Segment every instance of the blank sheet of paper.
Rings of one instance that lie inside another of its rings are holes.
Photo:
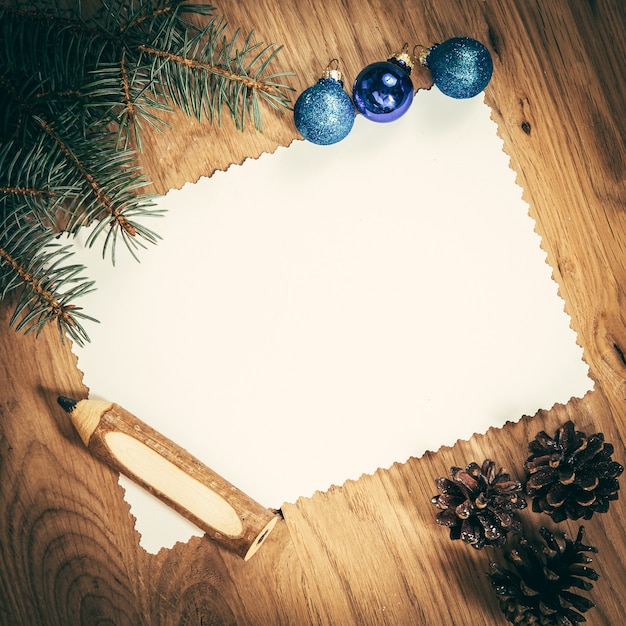
[[[120,246],[116,268],[101,259],[101,247],[76,252],[99,288],[80,303],[102,323],[88,328],[92,343],[74,349],[91,395],[117,402],[189,451],[264,506],[275,507],[440,447],[588,392],[592,384],[532,221],[482,96],[466,101],[451,100],[435,90],[418,93],[408,114],[392,124],[375,124],[359,116],[349,137],[337,145],[321,147],[301,141],[171,192],[158,200],[168,216],[152,223],[164,240],[142,254],[138,265]],[[123,481],[144,547],[152,552],[201,532],[128,481]]]

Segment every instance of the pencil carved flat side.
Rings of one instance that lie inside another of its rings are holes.
[[[144,488],[195,524],[216,542],[247,560],[255,553],[277,522],[278,514],[260,505],[176,444],[115,403],[96,400],[75,400],[60,396],[57,401],[69,415],[76,430],[91,453]]]

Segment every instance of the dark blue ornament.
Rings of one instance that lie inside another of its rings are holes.
[[[353,88],[353,98],[356,109],[368,119],[377,122],[391,122],[402,116],[409,108],[413,100],[414,91],[410,75],[413,64],[407,54],[399,53],[386,61],[373,63],[364,68],[356,78]]]
[[[488,50],[482,43],[467,37],[455,37],[433,46],[429,50],[423,61],[424,65],[429,68],[435,85],[445,94],[451,97],[459,99],[471,98],[481,92],[486,87],[490,80],[493,72],[493,63],[491,55]]]
[[[329,145],[339,142],[349,134],[354,124],[355,112],[352,101],[343,88],[343,84],[340,73],[336,70],[327,70],[317,83],[301,93],[294,106],[294,121],[297,129],[306,140],[319,145]]]

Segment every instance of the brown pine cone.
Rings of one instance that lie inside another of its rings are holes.
[[[584,529],[581,525],[575,542],[563,535],[563,541],[558,541],[553,533],[542,527],[540,531],[545,543],[539,550],[524,539],[520,539],[520,549],[511,551],[505,557],[514,567],[513,571],[491,562],[488,576],[499,601],[500,607],[508,621],[519,626],[573,626],[586,620],[583,614],[596,605],[587,598],[570,590],[590,590],[594,585],[589,581],[598,579],[598,575],[588,564],[592,559],[584,552],[597,552],[596,548],[582,543]]]
[[[533,511],[546,513],[557,523],[567,519],[590,519],[595,512],[602,513],[608,510],[610,501],[618,499],[619,484],[617,478],[623,471],[623,466],[612,460],[614,446],[605,442],[603,434],[599,433],[588,436],[583,432],[576,431],[571,420],[556,430],[554,437],[550,437],[542,430],[528,446],[530,454],[524,465],[529,475],[525,487],[526,492],[532,499]]]
[[[518,533],[522,529],[514,510],[526,508],[526,502],[521,494],[522,487],[520,482],[511,480],[509,474],[500,469],[496,471],[496,465],[492,460],[486,459],[481,466],[474,462],[470,463],[466,468],[452,467],[450,471],[451,479],[444,477],[437,478],[435,482],[440,493],[431,499],[432,504],[441,509],[436,518],[437,523],[450,529],[451,540],[461,539],[476,549],[480,549],[487,545],[501,547],[506,541],[507,534],[511,532]]]

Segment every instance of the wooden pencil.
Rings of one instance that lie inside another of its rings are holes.
[[[60,395],[58,402],[69,415],[75,428],[87,448],[91,453],[144,488],[195,524],[216,542],[247,560],[255,553],[280,518],[278,513],[262,506],[176,444],[115,403],[97,400],[74,400]]]

